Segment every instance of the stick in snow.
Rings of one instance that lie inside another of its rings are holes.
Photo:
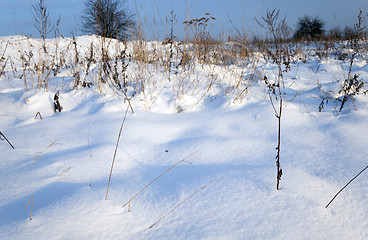
[[[37,112],[34,118],[35,119],[37,119],[37,116],[39,116],[41,120],[43,119],[40,112]]]
[[[340,191],[335,194],[335,195],[326,206],[325,208],[329,208],[328,207],[341,192],[353,181],[362,173],[368,168],[368,166],[367,166],[362,170],[353,178],[341,189],[340,190]]]
[[[10,142],[0,130],[0,139],[3,140],[5,139],[12,148],[15,149],[14,147]]]
[[[159,176],[152,181],[142,189],[133,197],[126,203],[121,207],[123,208],[127,205],[142,192],[153,183],[162,176],[169,171],[178,165],[186,160],[190,157],[197,153],[199,151],[196,151],[175,164],[176,165],[174,165],[168,169]]]
[[[58,176],[60,176],[64,173],[69,172],[69,171],[71,168],[71,166],[69,167],[59,174]]]
[[[27,208],[30,202],[32,202],[31,205],[31,209],[30,220],[32,220],[33,207],[33,203],[34,197],[32,196],[29,201],[26,207]]]
[[[115,150],[114,154],[111,168],[109,178],[107,190],[105,200],[107,200],[109,189],[111,178],[112,173],[115,160],[116,156],[119,143],[121,134],[125,121],[129,107],[129,104],[127,108],[128,109],[126,109],[124,117],[120,128],[118,137]]]
[[[61,143],[57,143],[57,140],[55,140],[55,141],[50,144],[50,145],[46,147],[46,149],[41,152],[38,152],[34,158],[33,161],[35,161],[39,159],[43,153],[47,151],[51,146],[52,148],[52,146],[57,144],[62,145]]]
[[[151,228],[161,221],[162,220],[171,213],[177,208],[185,202],[201,191],[207,187],[207,186],[213,182],[213,180],[211,180],[207,185],[203,187],[199,190],[188,197],[183,201],[171,210],[161,218],[149,227],[150,228]]]

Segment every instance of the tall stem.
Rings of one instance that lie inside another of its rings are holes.
[[[124,125],[128,110],[129,110],[129,104],[127,108],[128,109],[126,109],[122,123],[120,128],[118,137],[115,150],[114,153],[111,169],[110,171],[108,185],[106,194],[105,199],[106,200],[107,200],[110,184],[112,173],[114,165],[115,160],[117,153],[119,143],[122,131]]]
[[[278,121],[278,137],[277,154],[276,158],[277,174],[277,185],[276,187],[278,191],[279,189],[279,183],[281,179],[282,174],[282,170],[280,166],[280,154],[281,136],[281,126],[282,108],[282,98],[280,98],[280,107],[278,117],[277,115]]]

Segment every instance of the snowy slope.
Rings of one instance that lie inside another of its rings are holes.
[[[96,87],[71,89],[69,82],[62,88],[57,84],[73,78],[66,68],[57,77],[52,77],[48,90],[32,88],[25,92],[20,60],[15,60],[19,45],[4,45],[22,36],[1,38],[1,49],[12,58],[17,71],[14,75],[9,64],[0,80],[0,130],[16,148],[11,148],[6,141],[0,141],[0,239],[368,239],[368,197],[365,190],[368,185],[368,173],[364,173],[343,191],[326,210],[326,205],[339,189],[368,164],[368,123],[368,98],[364,95],[358,95],[354,102],[358,110],[353,110],[352,104],[341,113],[334,111],[334,103],[327,104],[323,112],[317,112],[322,93],[316,82],[327,92],[337,90],[346,70],[346,63],[331,58],[323,61],[314,59],[294,64],[288,76],[286,92],[291,100],[297,92],[296,98],[285,106],[282,124],[281,161],[283,172],[280,191],[276,190],[275,148],[277,143],[277,122],[263,83],[259,80],[252,83],[243,100],[233,104],[234,95],[226,94],[227,84],[235,79],[228,73],[240,71],[238,65],[229,71],[214,67],[210,70],[219,73],[212,88],[207,92],[207,85],[198,85],[198,92],[177,98],[172,94],[175,77],[170,83],[162,81],[167,76],[157,71],[150,76],[158,83],[146,83],[152,90],[134,97],[131,102],[135,112],[128,112],[119,144],[107,201],[105,198],[113,156],[121,124],[128,104],[107,87],[101,90]],[[188,158],[166,173],[131,201],[130,209],[121,207],[155,178],[186,157]],[[361,58],[354,66],[354,73],[359,73],[362,79],[368,79],[368,64]],[[192,71],[201,82],[208,82],[207,77],[214,73],[205,68],[197,67]],[[56,90],[60,90],[61,113],[53,113],[53,98]],[[273,64],[259,60],[257,70],[272,74]],[[78,43],[87,48],[95,36],[77,38]],[[29,38],[30,45],[24,45],[22,51],[29,51],[38,41]],[[129,73],[134,75],[140,66],[130,63]],[[60,48],[67,46],[69,40],[60,41]],[[245,68],[246,74],[253,74],[255,69]],[[167,216],[151,228],[148,228],[163,216]],[[34,118],[37,112],[41,112],[42,118]],[[30,219],[33,198],[32,221]]]

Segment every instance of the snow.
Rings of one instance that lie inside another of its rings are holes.
[[[15,147],[11,148],[6,141],[0,141],[0,239],[368,239],[368,198],[365,190],[368,185],[368,173],[364,173],[345,189],[326,210],[326,205],[341,187],[367,165],[368,100],[366,95],[358,95],[355,99],[356,111],[351,103],[340,113],[335,111],[335,103],[328,103],[322,112],[317,111],[323,93],[320,89],[336,94],[346,71],[346,63],[330,57],[326,60],[313,59],[293,64],[287,76],[285,92],[291,101],[287,103],[282,120],[281,163],[283,170],[280,191],[276,190],[275,148],[277,144],[277,121],[267,95],[266,86],[256,79],[265,72],[272,77],[275,66],[260,59],[253,67],[231,66],[196,66],[189,79],[178,73],[168,83],[164,70],[156,71],[154,66],[147,65],[142,71],[138,63],[131,61],[128,71],[130,76],[146,78],[147,91],[132,98],[133,114],[125,101],[106,86],[73,89],[70,82],[73,78],[72,68],[63,69],[59,75],[50,77],[49,88],[30,88],[25,92],[19,51],[33,51],[35,63],[44,56],[35,54],[42,42],[20,36],[1,37],[0,53],[5,52],[4,58],[10,56],[17,70],[14,74],[11,65],[6,66],[5,74],[0,79],[0,130]],[[243,75],[254,78],[243,98],[235,102],[237,91],[225,93],[229,86],[237,84]],[[119,131],[126,109],[128,113],[123,128],[112,174],[108,197],[105,201],[108,180]],[[98,45],[100,39],[95,36],[77,37],[82,59],[91,43]],[[360,58],[354,65],[353,71],[366,81],[368,74],[367,62]],[[71,39],[47,39],[48,49],[54,49],[56,41],[61,51],[66,53]],[[121,207],[155,178],[186,157],[187,159],[163,175],[131,201],[130,209]],[[62,113],[53,113],[53,96],[59,90]],[[195,90],[182,91],[180,97],[174,94],[180,83],[195,86]],[[186,201],[151,228],[149,227],[177,206]],[[159,42],[151,42],[149,48],[158,49]],[[37,76],[29,72],[27,78],[36,81]],[[33,196],[32,220],[30,221],[31,203],[26,207]],[[209,79],[213,79],[214,85],[208,89]],[[91,72],[98,73],[97,63]],[[38,111],[43,117],[34,118]]]

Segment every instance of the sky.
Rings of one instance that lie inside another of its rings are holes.
[[[335,26],[339,26],[343,28],[346,26],[352,26],[356,21],[360,8],[363,12],[368,13],[368,0],[126,0],[126,6],[129,12],[136,14],[136,18],[140,20],[143,24],[144,32],[147,38],[152,40],[164,38],[167,34],[167,25],[166,18],[172,9],[176,15],[177,21],[174,29],[175,35],[180,39],[184,34],[184,28],[183,21],[203,17],[207,12],[217,19],[210,24],[210,31],[213,36],[218,36],[222,33],[226,36],[233,34],[236,27],[240,30],[244,29],[248,33],[256,35],[262,32],[254,17],[260,19],[267,9],[271,10],[275,8],[280,10],[280,15],[286,18],[287,23],[291,28],[295,29],[298,18],[308,15],[313,17],[318,16],[325,22],[327,30]],[[3,36],[22,34],[34,37],[38,35],[33,25],[32,4],[39,0],[0,0],[0,35]],[[84,7],[84,0],[45,0],[50,13],[50,19],[54,22],[61,16],[60,28],[63,36],[82,35],[80,15]]]

